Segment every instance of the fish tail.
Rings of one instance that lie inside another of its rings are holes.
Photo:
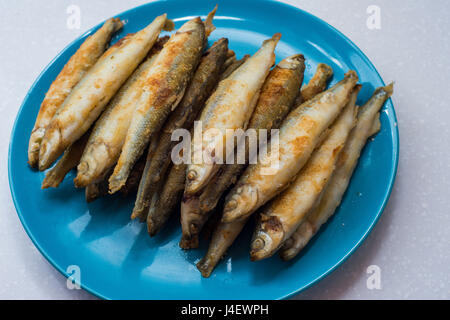
[[[208,37],[216,28],[213,24],[213,19],[216,13],[218,7],[217,3],[213,10],[209,13],[205,21],[204,21],[206,36]]]

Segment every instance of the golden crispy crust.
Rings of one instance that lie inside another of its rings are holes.
[[[272,156],[270,150],[262,161],[248,167],[236,185],[227,197],[223,219],[224,222],[230,222],[237,219],[241,219],[253,212],[279,193],[290,183],[306,162],[314,149],[320,141],[321,135],[336,118],[341,110],[347,103],[358,78],[354,71],[350,71],[343,80],[332,88],[301,105],[292,111],[284,121],[280,129],[279,140],[278,169],[272,174],[266,174],[266,164]]]
[[[188,170],[187,183],[185,192],[189,194],[193,194],[201,190],[207,184],[217,171],[218,166],[214,164],[213,155],[220,152],[219,148],[221,143],[223,149],[221,154],[226,158],[226,129],[233,129],[246,128],[249,119],[254,109],[262,87],[271,67],[275,60],[274,50],[280,38],[280,34],[276,34],[272,38],[265,41],[260,49],[250,58],[227,78],[221,81],[216,90],[208,100],[200,118],[202,122],[204,133],[211,129],[220,131],[219,136],[207,138],[205,134],[202,140],[202,150],[211,161],[205,161],[200,164],[188,164]],[[197,148],[190,148],[193,150]]]
[[[248,128],[269,130],[273,128],[278,128],[284,118],[290,109],[298,93],[298,89],[301,85],[303,78],[304,66],[304,57],[301,55],[294,55],[283,60],[270,72],[264,84],[255,109],[249,121]],[[235,182],[245,167],[245,164],[234,164],[232,165],[222,166],[214,178],[202,191],[200,195],[196,195],[200,201],[191,201],[190,204],[199,206],[198,211],[202,212],[204,219],[208,218],[208,213],[214,209],[223,193]],[[247,155],[249,150],[246,150]]]
[[[280,253],[282,259],[287,260],[294,258],[309,241],[320,228],[333,214],[339,205],[344,194],[357,163],[361,152],[368,138],[376,132],[374,131],[379,129],[379,110],[392,93],[393,89],[391,84],[385,87],[377,89],[375,93],[372,97],[360,110],[355,127],[350,134],[340,155],[336,164],[336,168],[320,199],[319,203],[313,208],[306,221],[303,221],[288,241],[286,241]]]
[[[205,39],[205,28],[200,18],[195,18],[186,23],[171,37],[162,50],[150,72],[143,84],[143,92],[138,102],[138,107],[134,112],[121,154],[110,180],[110,193],[118,191],[124,184],[134,163],[142,153],[144,148],[148,143],[151,135],[159,130],[170,113],[179,103],[200,59]]]
[[[160,139],[156,150],[154,156],[150,158],[146,166],[139,188],[137,197],[133,211],[140,212],[148,205],[157,182],[161,179],[167,169],[170,162],[170,153],[175,143],[171,141],[171,137],[174,130],[181,128],[191,129],[193,123],[208,97],[216,86],[224,63],[228,52],[228,39],[222,38],[213,44],[206,52],[203,56],[195,73],[180,103],[175,110],[171,114],[161,130]]]
[[[48,129],[45,133],[39,155],[39,166],[40,170],[46,169],[60,154],[66,148],[87,131],[104,109],[110,100],[133,72],[140,62],[145,58],[167,20],[166,14],[158,17],[148,26],[127,39],[117,47],[112,48],[105,53],[74,88],[54,116]]]
[[[42,103],[31,135],[29,147],[29,164],[33,167],[37,166],[40,143],[46,128],[57,110],[62,104],[71,91],[87,72],[96,62],[105,50],[112,35],[117,31],[122,28],[123,24],[117,17],[109,20],[94,34],[88,37],[73,56],[69,60],[50,87]]]
[[[122,87],[108,105],[103,113],[95,124],[91,134],[85,151],[78,167],[77,177],[74,181],[77,187],[83,187],[98,180],[116,163],[121,151],[132,116],[134,109],[142,91],[142,82],[149,72],[154,61],[162,46],[168,39],[168,37],[160,37],[145,61],[139,66]]]
[[[359,87],[353,92],[349,102],[341,114],[330,129],[330,132],[321,145],[314,152],[311,157],[295,179],[285,191],[268,204],[266,209],[261,214],[261,220],[257,227],[252,247],[257,249],[252,250],[251,255],[255,261],[271,256],[281,245],[287,239],[288,239],[306,217],[326,186],[334,170],[337,160],[340,151],[343,147],[351,130],[355,124],[356,112],[355,103]]]

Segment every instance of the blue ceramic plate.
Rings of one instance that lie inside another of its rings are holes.
[[[135,197],[110,196],[88,205],[84,200],[84,191],[74,189],[72,181],[75,175],[70,173],[59,188],[52,190],[40,190],[44,174],[31,170],[27,164],[27,149],[29,136],[41,102],[49,86],[64,65],[86,37],[98,28],[94,28],[72,43],[57,56],[41,74],[28,93],[18,114],[12,133],[9,156],[9,174],[10,186],[16,209],[26,231],[41,253],[62,273],[67,276],[73,265],[80,267],[82,287],[99,297],[111,299],[279,299],[288,297],[311,285],[328,274],[347,258],[362,242],[378,220],[388,200],[396,174],[398,155],[398,134],[393,106],[389,99],[381,115],[382,130],[365,148],[348,190],[338,211],[311,242],[299,257],[290,262],[283,262],[276,256],[262,262],[249,262],[248,252],[251,229],[244,232],[209,279],[202,278],[195,265],[205,252],[207,244],[203,243],[200,249],[188,252],[179,249],[180,228],[177,217],[173,217],[166,228],[154,239],[149,238],[144,225],[128,220]],[[376,87],[384,85],[383,80],[366,56],[348,39],[328,24],[305,12],[285,4],[269,1],[220,0],[215,23],[217,29],[209,38],[210,43],[222,37],[229,37],[231,47],[239,57],[255,52],[264,40],[279,31],[283,35],[276,51],[277,61],[300,51],[307,59],[305,82],[311,78],[318,63],[323,62],[332,66],[335,73],[332,83],[337,82],[351,68],[358,72],[363,88],[359,95],[358,104],[365,102]],[[116,39],[143,28],[159,14],[166,12],[170,18],[175,20],[177,29],[185,21],[196,15],[204,16],[214,7],[210,1],[190,1],[175,0],[150,3],[117,15],[128,22]]]

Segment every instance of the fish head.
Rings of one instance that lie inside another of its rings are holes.
[[[33,131],[31,135],[28,153],[29,157],[29,162],[30,166],[35,167],[38,163],[39,159],[39,151],[42,140],[44,136],[45,130],[45,128],[39,127],[34,130]]]
[[[200,209],[200,204],[199,197],[195,196],[191,196],[193,197],[188,197],[184,198],[181,204],[181,221],[182,231],[183,237],[188,238],[192,238],[193,236],[198,234],[201,229],[203,225],[204,221],[202,213]]]
[[[77,167],[77,175],[75,179],[74,178],[74,183],[77,188],[84,187],[93,182],[97,181],[102,178],[105,173],[105,169],[109,169],[110,168],[105,168],[103,164],[108,162],[109,154],[107,148],[105,144],[101,143],[102,144],[91,145],[89,149],[86,149],[87,152],[85,152]]]
[[[280,222],[277,217],[262,214],[260,220],[259,226],[256,230],[253,236],[253,239],[251,244],[250,257],[252,261],[256,261],[267,258],[271,256],[278,250],[282,243],[285,237],[285,233]]]
[[[198,235],[201,230],[204,223],[205,222],[200,209],[200,204],[199,197],[195,196],[185,197],[181,203],[181,216],[182,236],[179,245],[182,249],[191,249],[198,248],[199,244],[199,239]]]
[[[193,249],[195,249],[199,247],[199,238],[197,234],[197,236],[189,237],[182,235],[182,236],[179,243],[179,247],[186,250]]]
[[[291,244],[285,248],[283,245],[283,249],[280,252],[280,256],[282,260],[287,261],[293,259],[296,255],[298,251],[297,250],[292,244],[294,241],[293,239],[289,239],[285,241],[287,241],[291,240]]]
[[[185,194],[192,195],[198,193],[202,188],[206,186],[210,179],[213,175],[215,167],[214,164],[205,163],[201,165],[193,165],[189,166],[186,175],[186,179]]]
[[[56,124],[51,124],[46,131],[42,142],[40,147],[39,154],[39,170],[42,171],[50,167],[50,166],[59,156],[64,150],[64,148],[62,145],[62,137],[61,132]]]
[[[226,200],[224,208],[224,212],[222,222],[227,223],[242,220],[249,216],[257,208],[258,200],[258,195],[257,188],[249,184],[248,185],[236,186]]]
[[[213,258],[212,260],[211,257],[207,255],[198,262],[196,266],[201,273],[203,277],[207,278],[210,277],[211,274],[215,266],[216,262]]]
[[[304,221],[298,228],[293,235],[284,242],[280,251],[280,256],[283,260],[287,261],[293,259],[299,252],[301,250],[307,245],[309,241],[315,233],[316,231],[313,225],[308,221]]]

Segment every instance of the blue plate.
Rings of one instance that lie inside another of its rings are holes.
[[[44,174],[30,169],[27,164],[28,139],[42,100],[51,83],[68,60],[87,36],[95,31],[98,27],[89,31],[62,51],[40,75],[28,93],[18,114],[12,133],[9,154],[9,178],[11,191],[18,214],[26,231],[38,249],[60,272],[67,276],[72,272],[71,265],[79,266],[82,287],[97,296],[110,299],[277,299],[286,298],[313,284],[328,274],[345,260],[362,242],[378,220],[388,200],[396,173],[398,157],[398,133],[393,105],[389,99],[381,115],[382,130],[365,148],[348,190],[338,211],[311,242],[299,257],[290,262],[283,262],[276,256],[261,262],[249,262],[248,251],[251,229],[244,232],[209,279],[202,278],[195,265],[205,252],[207,244],[203,243],[200,249],[187,252],[178,248],[180,233],[178,217],[173,217],[166,228],[155,238],[149,238],[143,225],[129,220],[135,197],[110,196],[88,205],[84,202],[84,192],[73,187],[74,173],[69,174],[59,188],[52,190],[40,190]],[[363,88],[359,95],[358,104],[364,103],[376,87],[384,85],[380,76],[369,60],[352,42],[328,24],[305,12],[285,4],[269,1],[256,1],[229,0],[220,2],[215,22],[217,28],[210,38],[210,43],[222,37],[229,37],[231,47],[238,56],[254,53],[265,39],[277,32],[282,32],[282,39],[276,50],[277,61],[300,51],[307,59],[305,82],[311,78],[318,63],[323,62],[332,66],[335,74],[332,84],[341,79],[346,71],[353,69],[358,72]],[[213,8],[212,1],[191,1],[174,0],[153,2],[117,15],[128,23],[115,40],[125,34],[135,32],[150,23],[154,17],[164,12],[180,27],[183,22],[198,14],[204,16]]]

